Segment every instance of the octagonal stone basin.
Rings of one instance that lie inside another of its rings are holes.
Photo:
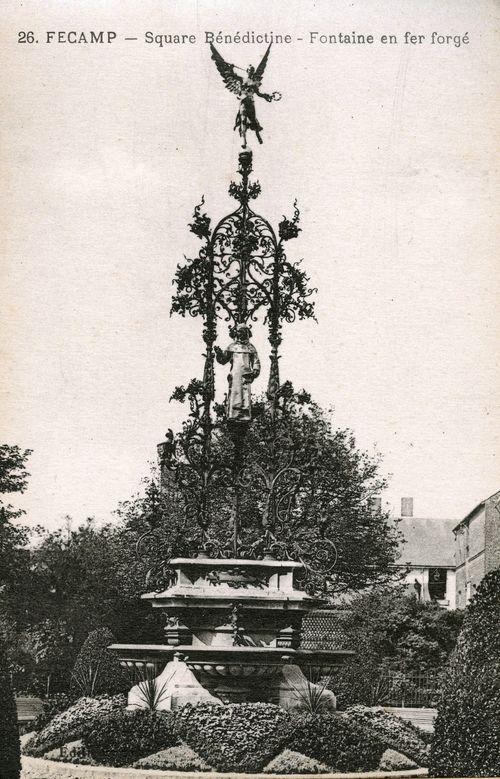
[[[292,664],[300,667],[306,676],[314,678],[327,676],[355,652],[344,650],[308,650],[273,647],[237,647],[146,645],[113,644],[109,647],[118,657],[122,666],[137,678],[160,674],[167,662],[176,658],[185,662],[202,686],[219,698],[226,701],[253,701],[276,702],[279,696],[279,687],[283,680],[281,671],[285,665]]]

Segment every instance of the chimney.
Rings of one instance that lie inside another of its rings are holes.
[[[413,497],[402,497],[401,500],[401,517],[413,517]]]
[[[370,506],[371,510],[375,513],[380,513],[382,508],[382,501],[381,497],[374,497],[370,499]]]

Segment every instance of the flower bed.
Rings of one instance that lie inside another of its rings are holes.
[[[78,749],[64,750],[55,759],[68,759],[98,768],[105,766],[159,769],[182,772],[197,771],[299,775],[373,771],[390,768],[409,768],[423,763],[415,757],[425,758],[427,747],[412,727],[398,718],[380,711],[356,707],[345,713],[292,714],[273,704],[253,703],[224,705],[205,703],[194,706],[189,705],[175,712],[157,712],[144,709],[127,711],[120,696],[102,699],[81,699],[66,711],[58,715],[25,746],[24,753],[36,758],[79,738]]]

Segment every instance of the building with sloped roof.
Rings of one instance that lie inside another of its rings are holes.
[[[413,498],[403,498],[401,504],[401,515],[398,519],[398,527],[404,539],[400,552],[399,564],[407,569],[405,579],[409,589],[422,601],[434,601],[445,608],[454,609],[456,605],[455,563],[453,529],[457,523],[456,519],[415,517],[413,513]]]
[[[479,584],[486,574],[500,566],[500,490],[475,506],[453,529],[455,541],[456,591],[457,608],[465,608],[473,596]]]

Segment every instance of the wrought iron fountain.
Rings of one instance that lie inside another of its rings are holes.
[[[283,529],[287,527],[303,473],[283,420],[290,393],[290,382],[281,383],[279,365],[283,323],[314,317],[313,291],[300,263],[288,261],[284,244],[298,236],[300,213],[295,202],[292,218],[283,217],[276,231],[251,205],[261,192],[260,183],[251,180],[253,153],[248,148],[239,153],[237,182],[231,182],[229,192],[238,206],[212,228],[211,219],[203,212],[204,200],[196,207],[190,229],[203,242],[197,256],[177,267],[172,312],[203,319],[204,363],[203,378],[175,390],[173,398],[190,403],[190,418],[176,438],[171,431],[158,447],[160,486],[150,488],[151,528],[138,542],[138,553],[155,526],[155,502],[160,491],[176,490],[182,497],[187,521],[194,531],[196,554],[161,561],[163,584],[142,596],[166,616],[165,643],[160,645],[112,645],[125,668],[161,674],[166,663],[177,662],[190,670],[189,680],[177,685],[177,695],[170,696],[168,705],[176,706],[196,684],[221,701],[252,700],[283,702],[287,688],[282,669],[291,666],[325,675],[352,652],[337,650],[306,650],[301,648],[301,628],[304,615],[322,603],[310,586],[315,577],[333,574],[337,555],[332,540],[317,538],[304,548],[287,542]],[[265,402],[257,404],[251,395],[251,384],[261,370],[257,352],[249,341],[252,326],[267,325],[270,363]],[[266,467],[252,458],[245,449],[248,434],[257,415],[268,414]],[[261,496],[256,532],[249,535],[242,525],[242,503],[250,484]],[[228,490],[231,506],[227,535],[213,532],[220,488]],[[231,363],[225,408],[216,404],[215,362]],[[215,346],[221,321],[234,340],[225,351]],[[221,427],[231,445],[221,456],[220,448]]]

